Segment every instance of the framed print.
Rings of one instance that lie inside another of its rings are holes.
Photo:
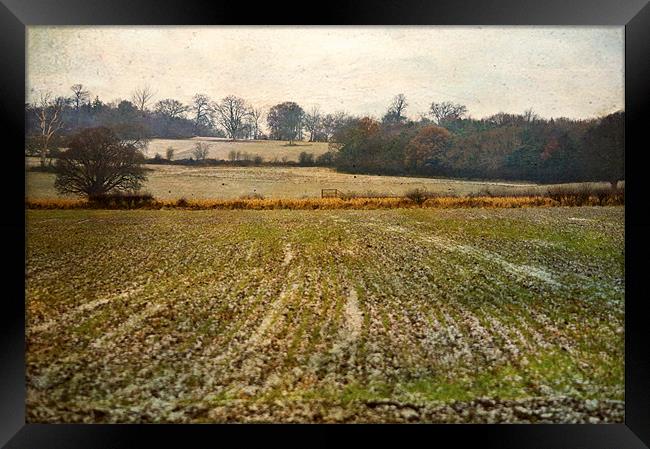
[[[8,234],[4,339],[2,441],[8,447],[123,447],[178,443],[196,435],[211,439],[296,430],[326,441],[330,430],[380,437],[444,438],[469,446],[643,448],[650,442],[650,372],[645,347],[643,263],[647,241],[643,163],[647,101],[650,7],[642,1],[559,3],[514,2],[482,3],[361,2],[331,3],[318,14],[288,5],[204,5],[198,2],[5,2],[1,8],[3,41],[2,104],[6,136],[15,137],[4,154],[14,166],[5,175],[7,201],[3,225]]]

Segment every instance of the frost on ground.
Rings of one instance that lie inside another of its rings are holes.
[[[27,410],[29,422],[620,422],[624,419],[624,211],[622,207],[580,208],[320,211],[27,211]]]

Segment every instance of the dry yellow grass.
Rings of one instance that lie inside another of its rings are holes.
[[[496,197],[483,196],[469,197],[439,197],[429,198],[420,205],[405,197],[343,199],[337,198],[280,199],[182,200],[155,200],[136,208],[149,209],[182,209],[197,210],[220,209],[228,210],[235,209],[263,210],[284,209],[306,210],[359,209],[381,209],[404,208],[472,208],[476,207],[491,208],[550,207],[557,206],[580,206],[619,205],[624,204],[623,197],[613,195],[603,201],[596,196],[592,196],[581,202],[572,201],[570,197],[561,200],[557,200],[544,196]],[[111,208],[121,209],[130,207],[123,205],[108,206],[102,205],[96,205],[85,200],[55,199],[43,199],[39,200],[26,200],[27,209],[72,209]]]

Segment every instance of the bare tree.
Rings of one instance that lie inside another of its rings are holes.
[[[539,119],[539,116],[534,112],[532,108],[529,108],[524,111],[523,115],[524,119],[527,123],[530,123],[535,121]]]
[[[184,113],[188,111],[189,108],[185,105],[178,101],[173,99],[163,99],[165,100],[158,101],[155,106],[155,111],[162,116],[170,119],[174,119],[183,117]]]
[[[211,127],[212,121],[210,104],[210,100],[208,96],[204,94],[195,94],[192,100],[191,110],[194,114],[194,133],[196,134],[201,126]]]
[[[467,108],[463,105],[450,102],[445,102],[439,103],[433,102],[430,107],[430,113],[438,125],[440,125],[446,121],[457,120],[463,118],[467,112]]]
[[[393,122],[400,122],[406,119],[404,113],[408,104],[406,98],[404,94],[397,94],[393,99],[386,113],[383,118],[384,121]]]
[[[68,148],[57,161],[56,170],[55,188],[61,193],[71,193],[91,197],[108,193],[112,191],[134,191],[139,189],[146,178],[142,165],[145,157],[134,146],[123,142],[110,129],[103,127],[86,129],[78,133],[71,140]]]
[[[249,111],[248,120],[250,126],[252,131],[253,139],[258,139],[260,135],[261,131],[261,125],[263,118],[263,112],[261,108],[251,107]]]
[[[322,123],[322,116],[318,106],[314,106],[313,108],[304,115],[303,122],[305,127],[310,134],[309,142],[312,142],[316,140],[317,136],[321,133]]]
[[[72,100],[74,104],[76,112],[78,112],[82,104],[89,100],[89,91],[84,89],[83,84],[76,84],[70,87],[73,93]]]
[[[154,92],[150,88],[149,86],[145,86],[137,89],[132,93],[132,102],[141,113],[144,117],[148,105],[154,96]]]
[[[345,112],[340,111],[333,114],[329,114],[325,115],[322,119],[322,130],[325,138],[328,142],[331,139],[337,129],[346,121],[347,115]]]
[[[213,104],[213,109],[215,112],[216,121],[223,127],[227,134],[232,140],[236,140],[240,130],[243,127],[245,118],[247,118],[250,113],[245,101],[241,98],[234,96],[227,96],[221,100],[221,102]]]
[[[402,117],[405,110],[408,105],[406,98],[404,94],[399,94],[395,96],[391,104],[390,109],[397,117]]]
[[[51,93],[45,94],[41,94],[40,99],[34,110],[38,123],[41,138],[40,163],[41,167],[45,167],[47,155],[50,143],[60,129],[63,125],[62,115],[64,100],[60,97],[51,101]]]
[[[173,158],[175,150],[173,147],[168,147],[166,150],[166,156],[167,160],[171,161]]]
[[[195,147],[192,152],[193,155],[197,161],[204,161],[207,157],[209,153],[210,145],[204,142],[196,142]]]

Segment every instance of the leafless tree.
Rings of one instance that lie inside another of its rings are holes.
[[[169,119],[181,118],[188,111],[188,107],[180,102],[176,100],[172,99],[163,99],[165,100],[158,101],[155,106],[155,111],[159,114]]]
[[[204,94],[195,94],[192,100],[191,110],[194,114],[194,131],[196,134],[201,126],[208,126],[208,127],[212,125],[212,121],[210,104],[210,100],[208,96]]]
[[[530,108],[526,110],[525,110],[523,114],[525,121],[529,123],[536,121],[540,117],[532,110],[534,109]]]
[[[397,117],[402,117],[405,110],[408,105],[406,98],[404,94],[399,94],[395,96],[389,108],[389,110],[393,112]]]
[[[72,100],[75,106],[75,111],[79,111],[80,106],[89,99],[89,91],[84,89],[83,84],[76,84],[70,87],[73,93]]]
[[[222,126],[228,135],[232,140],[236,140],[240,130],[244,124],[244,121],[250,113],[245,101],[241,98],[234,96],[227,96],[218,103],[213,103],[213,109],[215,112],[215,117],[220,126]]]
[[[408,104],[406,98],[404,94],[399,94],[394,97],[385,114],[383,118],[383,122],[403,122],[406,118],[404,113]]]
[[[41,140],[40,159],[40,166],[45,168],[47,155],[50,143],[60,129],[63,125],[62,115],[64,99],[58,98],[52,101],[50,93],[41,94],[39,101],[35,106],[34,110],[37,120],[39,128]]]
[[[252,132],[253,136],[253,139],[258,139],[260,135],[261,131],[261,125],[263,118],[263,112],[261,108],[251,107],[249,111],[248,122],[251,127]]]
[[[115,190],[120,191],[134,191],[139,189],[146,178],[142,165],[145,157],[135,147],[120,140],[110,128],[101,127],[82,130],[71,139],[69,147],[57,161],[56,170],[55,188],[61,193],[72,193],[91,197],[108,193]]]
[[[318,106],[314,106],[313,108],[304,115],[303,122],[305,127],[310,134],[309,142],[312,142],[316,140],[317,136],[321,133],[322,123],[322,116],[320,110]]]
[[[433,102],[430,107],[430,113],[438,125],[445,121],[456,120],[463,118],[467,112],[467,108],[463,105],[450,102],[445,102],[439,103]]]
[[[132,102],[141,113],[144,117],[148,105],[154,96],[154,92],[150,88],[149,86],[145,86],[137,89],[132,93]]]
[[[340,111],[333,114],[329,114],[325,115],[322,119],[322,130],[327,141],[331,139],[335,132],[337,128],[343,124],[346,119],[347,115],[345,112]]]
[[[168,147],[166,150],[166,156],[167,160],[171,161],[173,158],[175,150],[173,147]]]
[[[202,161],[206,159],[209,153],[210,145],[204,142],[196,142],[195,147],[192,152],[193,155],[197,161]]]

